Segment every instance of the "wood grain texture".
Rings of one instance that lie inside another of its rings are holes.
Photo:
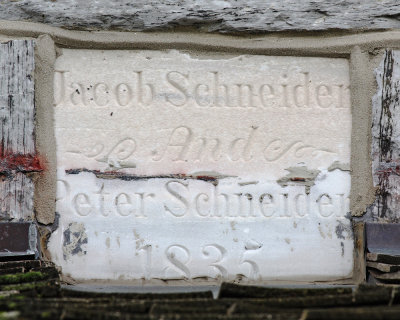
[[[54,26],[83,29],[99,29],[106,30],[115,29],[132,31],[149,30],[156,30],[177,27],[192,27],[211,32],[260,32],[298,30],[372,30],[396,28],[400,28],[400,6],[397,0],[367,0],[363,1],[357,0],[307,0],[303,1],[291,0],[217,0],[213,1],[199,0],[176,1],[162,0],[139,0],[135,1],[125,0],[114,1],[104,0],[91,1],[71,0],[5,0],[1,2],[0,19],[11,20],[21,20],[45,23]]]
[[[34,48],[33,41],[27,40],[15,40],[0,45],[0,139],[1,148],[0,153],[3,155],[11,153],[24,154],[35,154],[34,135],[34,81],[33,77],[34,63]]]
[[[0,183],[0,221],[32,221],[34,218],[33,204],[34,188],[34,184],[31,178],[22,173],[17,173],[4,178]]]
[[[380,65],[376,70],[377,92],[373,99],[372,122],[372,156],[373,178],[374,186],[379,188],[377,190],[376,200],[370,209],[374,220],[396,222],[400,222],[400,116],[400,51],[387,50]]]
[[[1,170],[0,193],[0,220],[26,221],[33,219],[33,205],[34,187],[31,177],[24,173],[29,172],[31,168],[26,167],[25,159],[32,159],[36,157],[34,135],[34,81],[33,77],[34,67],[34,42],[30,40],[16,40],[0,44],[0,156]]]

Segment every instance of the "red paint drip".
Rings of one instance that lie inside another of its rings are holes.
[[[400,165],[398,160],[395,161],[389,162],[381,162],[378,167],[376,173],[380,176],[386,177],[386,178],[391,175],[400,175]]]
[[[0,171],[1,173],[13,171],[22,172],[40,172],[44,170],[43,162],[38,155],[26,154],[27,155],[21,154],[13,154],[10,153],[6,154],[0,154]]]

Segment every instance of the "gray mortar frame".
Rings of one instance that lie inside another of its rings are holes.
[[[400,31],[367,32],[350,34],[321,32],[305,33],[275,33],[255,35],[223,35],[210,33],[188,32],[153,32],[73,31],[30,22],[0,21],[0,39],[36,38],[36,68],[35,72],[37,148],[39,154],[45,155],[48,160],[46,173],[37,179],[35,187],[35,208],[37,221],[50,230],[55,218],[56,174],[55,145],[52,108],[53,86],[52,80],[57,48],[92,49],[110,50],[115,49],[137,50],[142,49],[153,49],[160,50],[175,49],[201,53],[208,52],[214,53],[289,56],[299,56],[345,58],[349,60],[350,70],[352,116],[350,209],[352,217],[361,217],[366,211],[367,207],[373,203],[375,195],[372,179],[371,158],[371,122],[372,98],[376,90],[374,71],[382,57],[385,48],[400,48]],[[338,283],[359,283],[365,281],[364,239],[362,222],[353,222],[354,240],[355,247],[353,275],[352,279],[339,280]],[[46,257],[45,240],[42,239],[42,251]]]

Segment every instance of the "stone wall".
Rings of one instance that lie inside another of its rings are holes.
[[[367,31],[399,28],[400,24],[399,20],[400,8],[395,0],[376,1],[372,0],[363,1],[355,0],[348,1],[334,0],[325,1],[321,0],[312,1],[308,0],[299,2],[294,0],[276,1],[270,0],[230,1],[226,0],[216,1],[165,1],[161,0],[151,1],[118,1],[112,2],[104,0],[97,1],[63,0],[54,1],[48,0],[35,1],[29,0],[8,1],[3,1],[0,19],[9,20],[38,22],[53,26],[84,30],[106,30],[147,31],[166,30],[180,27],[197,29],[203,32],[240,33],[251,33],[289,31]]]

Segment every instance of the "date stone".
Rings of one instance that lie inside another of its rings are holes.
[[[250,55],[205,55],[172,51],[107,51],[63,49],[55,64],[54,84],[55,132],[57,144],[57,210],[60,214],[60,227],[51,236],[49,246],[54,261],[68,274],[77,279],[187,279],[203,278],[231,280],[242,278],[252,281],[285,280],[309,281],[341,279],[351,277],[353,266],[353,241],[349,219],[351,111],[349,85],[349,64],[347,59]]]

